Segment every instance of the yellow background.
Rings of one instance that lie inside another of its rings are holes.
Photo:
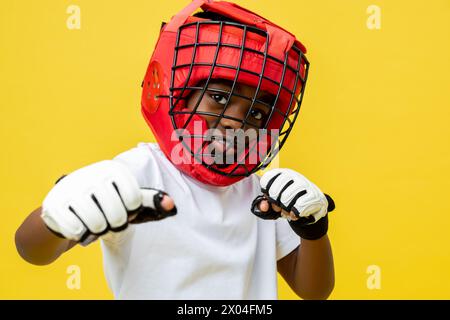
[[[238,3],[272,19],[297,35],[309,50],[310,74],[299,122],[281,153],[281,165],[300,171],[336,199],[338,209],[331,214],[330,234],[335,256],[336,286],[331,299],[450,299],[450,134],[449,63],[450,0],[415,1],[359,0],[237,0]],[[140,85],[161,23],[186,4],[187,0],[156,1],[152,0],[115,1],[97,0],[64,1],[60,0],[22,1],[2,1],[0,15],[0,105],[1,109],[0,224],[1,243],[0,298],[46,298],[69,299],[112,298],[102,272],[101,253],[98,243],[86,248],[77,247],[50,266],[36,267],[21,260],[15,250],[14,233],[27,214],[39,205],[54,182],[61,174],[102,159],[109,158],[136,145],[140,141],[154,141],[140,114]],[[81,30],[70,30],[66,27],[67,7],[73,3],[81,8]],[[81,290],[70,290],[66,287],[67,269],[71,264],[81,267]],[[381,30],[369,30],[366,25],[368,5],[379,5],[381,12]],[[381,269],[381,289],[372,291],[367,286],[367,267],[375,264]],[[281,281],[280,299],[296,297]]]

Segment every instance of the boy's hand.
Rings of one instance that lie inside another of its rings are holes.
[[[42,206],[42,218],[49,229],[58,235],[71,240],[83,242],[89,237],[95,238],[111,231],[119,231],[125,229],[129,223],[142,223],[148,221],[159,220],[176,214],[176,208],[172,199],[162,191],[154,189],[140,188],[135,178],[126,166],[117,161],[111,160],[105,160],[80,169],[59,180],[46,197]]]
[[[251,210],[257,216],[264,219],[276,219],[280,217],[284,217],[288,219],[290,224],[293,229],[300,237],[311,240],[317,239],[326,234],[328,227],[327,213],[334,209],[334,202],[330,196],[323,194],[319,188],[301,174],[289,169],[274,169],[264,174],[260,181],[261,189],[263,195],[259,196],[253,201]]]

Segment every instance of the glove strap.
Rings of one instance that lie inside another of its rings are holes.
[[[301,219],[294,221],[289,221],[290,226],[297,235],[304,239],[311,240],[316,240],[320,238],[326,234],[328,230],[328,214],[312,224],[306,224]]]
[[[264,200],[270,201],[263,195],[259,195],[261,196],[256,197],[252,203],[251,208],[251,212],[260,218],[264,219],[265,220],[272,220],[277,219],[281,216],[279,212],[274,211],[271,205],[269,205],[269,211],[265,212],[262,212],[259,208],[259,204]]]

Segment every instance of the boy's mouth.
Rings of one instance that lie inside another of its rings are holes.
[[[226,139],[211,137],[211,141],[209,145],[210,150],[215,154],[223,154],[227,155],[236,154],[237,152],[237,144],[232,141],[226,141]]]
[[[224,169],[237,162],[237,149],[236,145],[228,144],[223,140],[212,140],[207,147],[207,153],[209,154],[208,158],[210,163],[219,169]]]
[[[217,137],[217,138],[212,137],[211,140],[205,148],[206,154],[208,154],[207,158],[209,158],[208,162],[216,167],[216,168],[221,169],[227,168],[231,165],[233,165],[239,162],[245,161],[244,159],[250,151],[250,142],[247,138],[245,141],[238,141],[238,139],[228,139],[228,141],[224,138]]]

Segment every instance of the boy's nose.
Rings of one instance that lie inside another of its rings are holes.
[[[225,129],[232,129],[236,130],[242,128],[244,129],[243,122],[244,119],[246,114],[245,111],[246,107],[240,104],[229,104],[224,114],[225,117],[222,117],[219,123],[222,128]]]

